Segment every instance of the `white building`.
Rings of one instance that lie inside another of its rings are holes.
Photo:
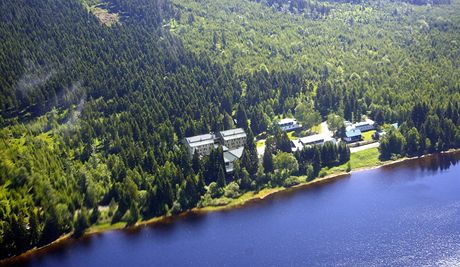
[[[229,150],[224,149],[223,155],[224,159],[225,167],[226,172],[229,173],[233,172],[233,162],[236,160],[241,158],[244,150],[244,147],[240,147],[235,149]]]
[[[210,154],[212,149],[222,145],[223,151],[223,156],[225,164],[225,169],[227,173],[233,172],[233,162],[238,159],[242,157],[244,146],[246,142],[247,136],[244,130],[240,128],[236,128],[238,129],[233,129],[219,132],[215,135],[211,133],[190,137],[184,138],[184,143],[186,146],[191,157],[192,157],[195,151],[201,156],[206,156]]]
[[[282,131],[290,131],[295,130],[301,128],[301,124],[298,123],[295,119],[291,118],[286,118],[284,119],[283,119],[278,122],[278,126],[280,127]]]
[[[215,140],[215,136],[212,134],[204,134],[202,135],[188,137],[184,139],[184,143],[186,146],[190,155],[191,155],[192,157],[196,150],[200,156],[202,156],[209,155],[211,151],[214,146]]]
[[[313,135],[305,137],[300,138],[296,140],[291,140],[292,146],[292,151],[302,150],[305,146],[322,145],[326,142],[330,141],[334,143],[335,144],[336,143],[336,139],[331,137],[327,135],[315,134],[317,135]]]
[[[242,128],[238,128],[234,129],[222,131],[221,131],[217,134],[220,142],[221,144],[231,150],[236,148],[243,147],[245,146],[247,136],[245,132]]]

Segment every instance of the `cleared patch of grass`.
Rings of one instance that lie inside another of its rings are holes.
[[[126,226],[126,222],[120,222],[113,224],[112,224],[108,222],[106,223],[96,224],[92,226],[88,229],[88,232],[101,232],[109,230],[118,229],[124,228]]]
[[[382,163],[379,158],[380,154],[378,148],[372,148],[364,150],[351,154],[350,161],[352,169],[354,169],[366,167],[372,167],[377,166],[382,164]]]
[[[382,163],[379,158],[380,154],[377,147],[364,150],[360,151],[351,154],[350,159],[351,170],[368,167],[373,167],[381,165]],[[323,168],[322,172],[326,175],[338,174],[339,173],[346,172],[349,163],[345,163],[331,168]]]
[[[311,128],[310,129],[311,132],[314,133],[319,133],[321,129],[321,127],[318,123],[318,125],[316,125]]]
[[[287,135],[290,141],[291,140],[296,140],[299,138],[295,136],[294,135],[295,131],[291,131],[287,133]]]
[[[267,140],[260,140],[256,142],[256,147],[259,148],[264,146],[265,145],[265,141]]]
[[[261,199],[275,192],[285,189],[284,187],[276,187],[274,188],[265,188],[257,192],[252,191],[244,193],[244,194],[239,197],[235,199],[231,199],[231,201],[227,204],[223,206],[208,206],[198,209],[201,211],[209,211],[220,210],[225,208],[229,208],[244,204],[245,203],[250,200],[255,199]]]
[[[375,130],[370,130],[372,131],[363,132],[362,135],[364,141],[371,141],[373,140],[372,135],[377,131]]]

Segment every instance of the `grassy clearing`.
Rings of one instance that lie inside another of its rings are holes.
[[[260,140],[256,142],[256,147],[259,148],[264,146],[265,145],[265,141],[267,140]]]
[[[350,159],[351,170],[354,170],[367,167],[373,167],[381,165],[382,163],[379,158],[380,152],[379,154],[378,148],[372,148],[360,151],[351,154]],[[344,164],[330,168],[323,168],[322,172],[326,175],[331,175],[346,172],[349,163],[344,163]]]
[[[212,211],[230,208],[241,205],[252,199],[262,199],[268,195],[282,190],[286,188],[282,187],[276,187],[274,188],[265,188],[257,192],[252,191],[244,193],[244,194],[239,197],[235,199],[231,199],[231,200],[228,204],[221,206],[208,206],[201,208],[199,208],[199,211]]]
[[[311,128],[310,129],[311,132],[314,133],[320,133],[321,129],[321,127],[318,123],[318,125],[316,125]]]
[[[350,162],[352,169],[355,169],[367,167],[372,167],[377,166],[382,164],[382,163],[379,158],[380,154],[378,148],[372,148],[364,150],[351,154]]]
[[[119,222],[114,224],[109,223],[111,222],[106,222],[104,223],[99,223],[94,225],[89,228],[87,232],[101,232],[116,229],[120,229],[125,227],[127,223],[123,222]]]
[[[290,141],[291,140],[296,140],[299,138],[295,136],[294,137],[295,131],[291,131],[287,133],[287,135]]]
[[[364,141],[371,141],[373,140],[372,135],[377,131],[375,130],[370,130],[372,131],[363,132],[362,135]]]

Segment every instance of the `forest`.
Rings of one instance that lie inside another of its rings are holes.
[[[289,136],[274,126],[280,117],[298,117],[307,129],[334,115],[356,122],[364,116],[374,119],[380,127],[397,122],[399,129],[389,129],[381,141],[380,156],[382,160],[421,155],[460,147],[460,1],[316,1],[296,0],[112,0],[104,2],[93,0],[1,0],[0,6],[0,173],[0,259],[14,256],[31,248],[48,244],[66,232],[80,237],[90,226],[123,223],[129,226],[153,217],[176,214],[197,207],[222,205],[246,192],[279,186],[289,187],[299,182],[299,176],[311,181],[319,176],[322,168],[347,163],[350,158],[350,149],[343,143],[309,147],[291,154]],[[221,148],[214,149],[208,157],[189,156],[181,141],[184,137],[227,129],[243,127],[248,135],[242,159],[235,163],[233,175],[225,175]],[[116,15],[119,20],[109,25],[103,23],[92,11],[94,6]],[[268,134],[264,156],[259,160],[254,137]]]

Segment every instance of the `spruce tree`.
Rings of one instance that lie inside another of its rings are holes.
[[[270,148],[269,147],[265,147],[263,158],[263,162],[264,172],[267,173],[271,173],[274,171],[274,167],[273,156]]]

